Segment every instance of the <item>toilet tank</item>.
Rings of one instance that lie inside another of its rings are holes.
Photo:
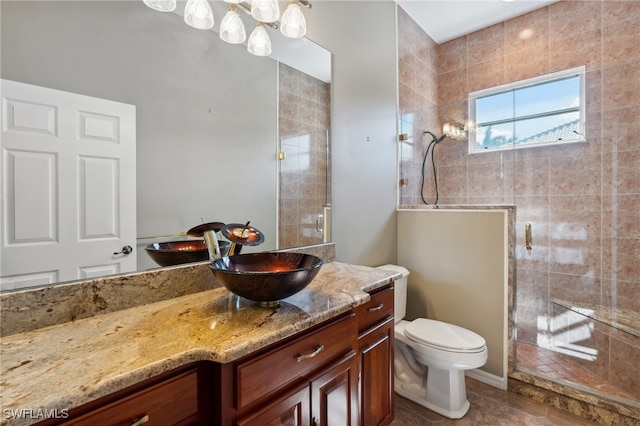
[[[403,319],[406,315],[407,285],[409,272],[406,268],[396,265],[388,264],[377,267],[379,268],[401,273],[402,277],[398,278],[395,282],[394,289],[394,321],[397,322]]]

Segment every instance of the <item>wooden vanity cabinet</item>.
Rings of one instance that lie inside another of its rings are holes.
[[[356,348],[357,334],[357,323],[354,313],[350,313],[271,349],[234,364],[235,390],[234,407],[226,407],[226,411],[235,411],[233,416],[223,416],[222,425],[254,426],[277,425],[336,425],[355,426],[359,425],[358,408],[358,365]],[[237,420],[231,421],[234,416]]]
[[[387,426],[394,420],[394,405],[393,361],[394,353],[394,287],[391,283],[370,293],[370,301],[356,308],[352,312],[309,331],[237,363],[232,368],[223,366],[221,376],[223,388],[234,389],[235,395],[227,403],[227,412],[232,414],[224,416],[219,425],[226,426],[304,425]]]
[[[209,367],[205,362],[188,366],[143,382],[69,411],[67,418],[50,419],[39,422],[38,426],[58,425],[71,426],[98,426],[167,425],[181,426],[210,424],[210,413],[207,403],[211,396],[208,385]]]
[[[334,364],[324,369],[308,381],[304,380],[297,386],[267,404],[256,411],[246,415],[235,423],[239,426],[264,426],[269,425],[306,426],[336,425],[355,426],[359,425],[357,397],[358,371],[357,355],[355,351],[351,351]]]
[[[369,302],[356,308],[356,313],[358,321],[358,343],[360,378],[360,417],[362,426],[386,426],[392,422],[394,415],[394,374],[393,370],[394,350],[394,292],[393,283],[370,293],[371,297]]]

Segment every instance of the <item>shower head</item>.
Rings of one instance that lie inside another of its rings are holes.
[[[438,137],[433,133],[429,131],[424,131],[424,134],[429,134],[433,139],[432,143],[433,141],[436,145],[437,144],[443,141],[447,136],[446,134],[441,135],[443,136]]]

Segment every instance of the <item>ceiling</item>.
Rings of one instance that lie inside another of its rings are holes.
[[[555,2],[558,0],[516,0],[512,1],[490,0],[395,0],[412,18],[435,42],[439,44],[529,12]]]

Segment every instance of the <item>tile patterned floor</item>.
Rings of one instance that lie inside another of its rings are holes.
[[[625,399],[634,400],[634,397],[628,394],[607,382],[606,380],[573,362],[556,352],[533,345],[521,342],[516,342],[516,357],[518,364],[518,370],[531,373],[539,373],[549,378],[567,381],[610,395],[616,396]]]
[[[591,426],[595,424],[589,421],[508,391],[502,391],[472,379],[467,378],[467,397],[471,405],[469,412],[462,419],[452,420],[439,415],[396,394],[395,418],[390,426],[445,426],[449,425],[468,426],[495,426],[499,425],[512,426]]]

